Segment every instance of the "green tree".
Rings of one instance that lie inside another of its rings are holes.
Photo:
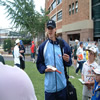
[[[4,41],[3,45],[4,43],[3,47],[5,52],[11,53],[11,50],[12,44],[10,39],[8,39],[4,40]]]
[[[34,27],[35,28],[34,26],[36,22],[36,18],[35,15],[36,17],[34,8],[35,6],[33,0],[18,0],[8,1],[10,0],[3,1],[1,0],[0,4],[3,6],[5,6],[6,14],[7,12],[7,17],[12,20],[11,23],[13,23],[15,27],[20,28],[22,30],[29,30],[27,31],[34,35],[34,29],[35,31]]]
[[[46,14],[45,10],[41,10],[42,12],[42,14],[41,14],[36,11],[35,12],[35,8],[34,1],[32,0],[15,0],[11,1],[9,0],[3,1],[5,0],[0,0],[0,5],[4,6],[7,14],[7,17],[13,21],[10,22],[14,24],[13,26],[17,28],[19,28],[24,31],[28,31],[27,32],[32,34],[33,37],[38,36],[36,35],[44,34],[45,28],[45,23],[47,20],[48,19],[46,15],[47,13]]]
[[[46,12],[45,8],[44,11],[41,7],[41,12],[42,14],[37,13],[38,20],[37,23],[38,21],[36,28],[36,30],[37,34],[36,32],[38,40],[38,46],[45,38],[45,26],[47,25],[45,25],[47,21],[49,18],[48,16],[47,16],[49,12]],[[41,40],[40,41],[40,39],[41,39]]]

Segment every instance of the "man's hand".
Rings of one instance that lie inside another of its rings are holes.
[[[50,68],[46,68],[45,71],[46,72],[56,72]]]
[[[20,50],[20,53],[23,53],[24,51],[25,50]]]
[[[88,82],[90,81],[86,82],[85,84],[90,91],[92,85],[93,87],[94,85],[94,81],[92,82]]]
[[[64,54],[63,57],[63,59],[67,62],[69,62],[69,55],[68,54]]]

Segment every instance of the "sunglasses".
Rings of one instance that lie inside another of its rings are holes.
[[[90,55],[94,55],[94,53],[90,51],[89,50]]]

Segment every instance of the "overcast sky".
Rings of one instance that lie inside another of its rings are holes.
[[[4,7],[0,6],[0,29],[3,28],[1,29],[8,28],[12,27],[9,20],[6,18],[6,13],[5,15],[6,10],[5,12]],[[44,10],[45,4],[45,0],[34,0],[34,2],[36,10],[40,12],[40,11],[41,6]]]

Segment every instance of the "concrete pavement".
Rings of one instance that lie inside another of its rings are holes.
[[[3,56],[5,61],[13,61],[14,59],[12,54],[2,54],[2,56]],[[32,61],[31,58],[31,56],[25,56],[25,61]]]

